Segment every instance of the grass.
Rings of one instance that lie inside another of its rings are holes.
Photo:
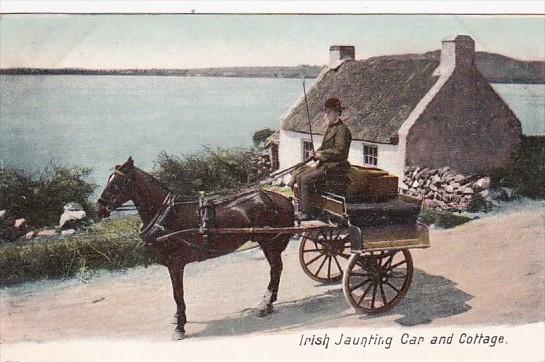
[[[452,228],[457,226],[468,222],[472,220],[472,218],[465,216],[442,210],[428,209],[422,209],[420,215],[420,220],[424,223],[428,225],[434,225],[437,227],[445,229]]]
[[[127,268],[139,265],[149,265],[155,262],[153,256],[145,251],[143,242],[138,235],[139,218],[135,216],[105,221],[90,226],[87,230],[72,236],[47,239],[43,238],[26,243],[20,242],[0,245],[0,286],[5,286],[42,279],[51,279],[64,278],[80,274],[86,274],[93,270],[100,269],[115,270]]]
[[[77,276],[85,279],[98,269],[115,270],[124,269],[140,265],[146,266],[154,263],[153,255],[147,252],[142,241],[138,235],[139,218],[135,215],[128,217],[104,221],[92,225],[85,230],[73,236],[36,239],[30,242],[20,242],[0,244],[0,287],[8,286],[20,283],[44,279],[56,279]],[[442,228],[451,228],[470,221],[470,217],[458,215],[450,212],[426,209],[422,209],[421,218],[424,223]],[[289,188],[272,187],[268,189],[282,193],[286,196],[292,196]],[[246,243],[240,250],[250,249],[257,246],[255,243]]]

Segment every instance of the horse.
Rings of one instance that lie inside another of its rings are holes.
[[[251,239],[259,244],[270,266],[270,280],[262,300],[256,309],[258,318],[273,312],[273,302],[277,300],[278,290],[283,266],[281,254],[287,246],[290,236],[285,234],[252,236],[248,234],[207,235],[197,232],[179,235],[171,238],[147,240],[146,244],[157,257],[157,261],[168,268],[172,284],[174,298],[176,305],[175,321],[176,327],[171,338],[179,340],[185,338],[186,308],[184,298],[183,275],[185,266],[190,263],[227,254],[236,250]],[[157,225],[157,217],[165,208],[165,204],[170,194],[168,189],[152,175],[134,166],[134,160],[130,157],[123,164],[115,166],[97,203],[97,214],[100,220],[110,216],[111,212],[132,199],[142,222],[140,229],[141,238],[145,231]],[[294,225],[294,208],[290,199],[274,191],[255,189],[242,194],[235,195],[218,202],[213,209],[213,228],[229,227],[288,227]],[[174,203],[168,215],[162,215],[160,228],[169,231],[173,231],[202,228],[202,206],[196,198],[182,202]],[[207,249],[214,251],[208,253]]]

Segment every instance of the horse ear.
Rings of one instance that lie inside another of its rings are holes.
[[[128,161],[127,159],[127,163],[131,166],[135,165],[134,164],[134,160],[133,162],[132,156],[129,156]]]
[[[115,170],[118,170],[120,167],[120,165],[115,165]]]

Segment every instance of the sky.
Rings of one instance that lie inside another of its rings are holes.
[[[498,53],[522,60],[545,60],[545,17],[514,15],[504,16],[470,15],[68,15],[8,14],[0,16],[0,68],[22,67],[58,68],[71,67],[108,69],[129,68],[190,68],[234,66],[296,65],[301,64],[321,65],[327,63],[329,46],[339,44],[355,45],[357,59],[386,54],[420,53],[441,48],[441,39],[454,34],[468,34],[474,38],[477,50]]]

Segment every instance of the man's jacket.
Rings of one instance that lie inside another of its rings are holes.
[[[340,121],[328,127],[326,131],[321,145],[318,149],[321,155],[318,167],[327,171],[334,169],[344,169],[349,167],[349,164],[347,160],[350,146],[352,138],[351,133],[347,126],[341,121]]]

